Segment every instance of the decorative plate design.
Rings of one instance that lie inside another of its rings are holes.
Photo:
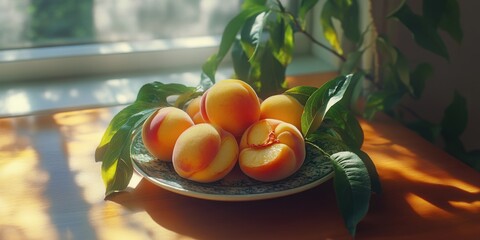
[[[290,195],[310,189],[324,182],[333,177],[333,167],[328,159],[322,156],[316,155],[307,150],[307,157],[301,168],[293,175],[285,179],[274,182],[261,182],[250,178],[243,174],[238,167],[234,168],[226,177],[218,181],[211,183],[198,183],[181,177],[174,171],[172,163],[158,160],[149,153],[144,146],[141,135],[137,133],[134,135],[131,147],[131,156],[134,168],[138,173],[151,182],[167,190],[184,195],[203,199],[225,201],[247,201],[273,198]]]

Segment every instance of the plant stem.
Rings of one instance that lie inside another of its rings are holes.
[[[318,40],[311,34],[304,29],[302,27],[298,21],[291,12],[284,12],[290,16],[299,32],[303,34],[311,41],[315,44],[321,47],[331,53],[335,56],[339,58],[343,63],[347,60],[346,57],[340,54],[333,49],[324,44]],[[374,76],[368,73],[365,73],[364,77],[372,83],[377,89],[381,89],[381,85],[375,81],[374,80]]]
[[[305,143],[310,145],[320,152],[321,153],[325,155],[325,156],[329,158],[331,157],[330,154],[329,154],[322,149],[312,142],[308,141],[305,141]]]
[[[303,34],[310,40],[314,43],[320,46],[340,59],[344,62],[346,61],[346,57],[340,54],[334,50],[322,43],[318,40],[311,34],[304,29],[303,29],[301,25],[295,17],[291,12],[286,12],[286,14],[288,14],[293,21],[295,25],[299,32]]]
[[[407,106],[404,105],[400,103],[400,104],[397,105],[402,108],[408,112],[413,116],[418,119],[425,121],[427,121],[412,109]]]
[[[340,59],[344,62],[346,61],[346,57],[340,54],[334,50],[330,48],[313,37],[310,33],[306,31],[302,28],[299,25],[297,20],[295,20],[295,24],[298,28],[300,33],[304,34],[307,38],[317,45],[318,45],[334,55]]]

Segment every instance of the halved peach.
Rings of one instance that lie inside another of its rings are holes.
[[[269,182],[283,179],[295,173],[302,165],[306,156],[305,147],[305,143],[302,135],[298,129],[293,125],[276,119],[264,119],[257,122],[247,129],[243,135],[240,144],[239,165],[241,170],[248,176],[254,179],[261,181]]]

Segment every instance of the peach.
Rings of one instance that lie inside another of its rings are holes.
[[[230,79],[220,81],[214,85],[203,94],[200,106],[203,119],[207,122],[212,123],[231,133],[236,137],[241,137],[243,133],[250,125],[259,120],[260,114],[260,103],[257,95],[251,86],[241,80]]]
[[[185,110],[189,116],[190,116],[195,124],[204,123],[206,123],[205,122],[201,114],[200,109],[201,96],[198,97],[193,99],[188,103],[188,104]]]
[[[240,144],[239,164],[240,168],[247,176],[260,181],[270,182],[283,179],[295,173],[302,165],[306,156],[305,143],[303,137],[299,130],[294,125],[275,119],[264,119],[257,122],[247,129],[243,135]]]
[[[260,106],[261,116],[260,114],[260,119],[265,119],[269,118],[276,119],[292,124],[297,127],[297,129],[301,130],[301,118],[304,108],[304,106],[293,97],[289,95],[281,94],[275,95],[269,97],[262,102]]]
[[[233,168],[236,165],[238,157],[238,144],[234,136],[230,133],[214,125],[207,123],[202,123],[189,128],[180,135],[174,147],[172,161],[174,169],[181,177],[194,181],[207,183],[219,180],[226,176]]]
[[[190,127],[194,125],[194,123],[187,113],[180,109],[173,107],[164,107],[153,113],[144,123],[142,129],[142,140],[147,150],[156,158],[163,161],[171,161],[174,145],[181,133]]]

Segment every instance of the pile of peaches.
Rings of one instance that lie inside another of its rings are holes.
[[[156,158],[161,161],[171,161],[175,172],[184,178],[194,181],[207,183],[219,180],[225,177],[237,164],[244,174],[256,180],[268,182],[281,180],[295,173],[303,164],[305,157],[305,142],[300,130],[300,122],[303,106],[293,97],[283,94],[271,96],[261,102],[259,98],[251,86],[241,80],[230,79],[217,82],[201,96],[192,100],[187,106],[185,110],[173,107],[165,107],[158,110],[147,119],[142,128],[142,140],[147,150]]]

